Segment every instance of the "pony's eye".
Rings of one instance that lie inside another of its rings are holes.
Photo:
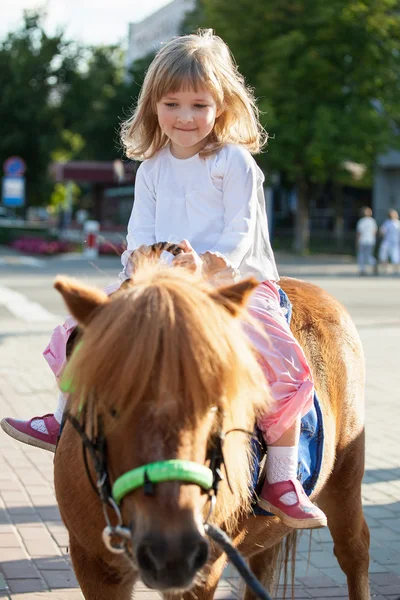
[[[110,409],[110,414],[113,418],[117,418],[118,416],[118,412],[115,408],[111,408],[113,409]]]

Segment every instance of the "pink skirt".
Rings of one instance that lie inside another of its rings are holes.
[[[259,285],[250,297],[248,307],[250,315],[259,321],[267,334],[267,339],[249,324],[245,325],[246,331],[253,345],[258,352],[263,370],[270,387],[272,396],[275,402],[272,408],[258,423],[268,445],[276,442],[295,422],[298,418],[304,415],[312,408],[314,388],[311,372],[303,351],[292,333],[280,306],[279,288],[277,284],[268,281]]]
[[[264,282],[258,286],[251,296],[248,305],[249,313],[260,322],[267,334],[267,339],[248,323],[244,325],[248,336],[258,353],[265,376],[269,384],[272,396],[275,402],[271,410],[260,419],[258,425],[262,431],[268,444],[274,443],[301,416],[307,413],[312,407],[314,389],[311,372],[302,349],[294,337],[280,308],[279,287],[274,282]],[[69,315],[63,324],[55,328],[48,345],[43,353],[45,358],[56,377],[59,380],[66,361],[66,343],[77,322]],[[104,289],[109,295],[118,289],[122,282],[118,282]]]

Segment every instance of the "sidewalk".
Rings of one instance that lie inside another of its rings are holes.
[[[62,524],[54,497],[52,454],[15,442],[0,431],[0,597],[15,600],[74,600],[82,598],[70,564],[67,533]],[[365,511],[371,531],[371,587],[375,600],[397,600],[400,595],[400,462],[398,436],[400,417],[398,394],[400,388],[399,351],[400,325],[387,327],[377,319],[373,326],[367,321],[360,329],[369,367],[367,385],[367,460],[363,491]],[[21,323],[0,312],[0,414],[23,418],[48,412],[54,407],[56,392],[55,380],[40,354],[47,343],[53,324],[41,324],[40,328]],[[313,533],[308,566],[309,532],[302,536],[296,563],[296,599],[348,598],[345,579],[333,555],[329,531],[325,529]],[[230,567],[216,596],[217,600],[226,600],[239,597],[240,580]],[[140,586],[136,593],[140,600],[154,600],[160,596]],[[379,310],[385,315],[385,306]]]

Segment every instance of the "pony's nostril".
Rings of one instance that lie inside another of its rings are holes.
[[[192,567],[194,571],[200,570],[206,563],[208,558],[209,546],[208,542],[204,539],[199,541],[193,553],[192,557]]]
[[[137,561],[140,568],[146,571],[157,571],[157,563],[149,545],[147,544],[142,544],[137,551]]]
[[[168,581],[175,587],[181,585],[187,585],[187,581],[191,579],[207,562],[209,546],[208,541],[197,534],[196,536],[185,536],[175,539],[173,543],[168,544],[163,540],[145,539],[138,547],[136,553],[137,564],[144,577],[156,580],[167,577]]]

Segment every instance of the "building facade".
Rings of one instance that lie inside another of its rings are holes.
[[[174,0],[143,20],[137,23],[129,23],[127,62],[127,68],[135,61],[149,54],[154,53],[159,49],[162,43],[167,41],[179,33],[181,23],[186,13],[194,9],[195,0]]]
[[[390,208],[393,208],[400,212],[400,152],[393,149],[383,155],[379,156],[376,162],[374,173],[373,194],[373,203],[374,215],[379,224],[387,218],[387,213]]]

